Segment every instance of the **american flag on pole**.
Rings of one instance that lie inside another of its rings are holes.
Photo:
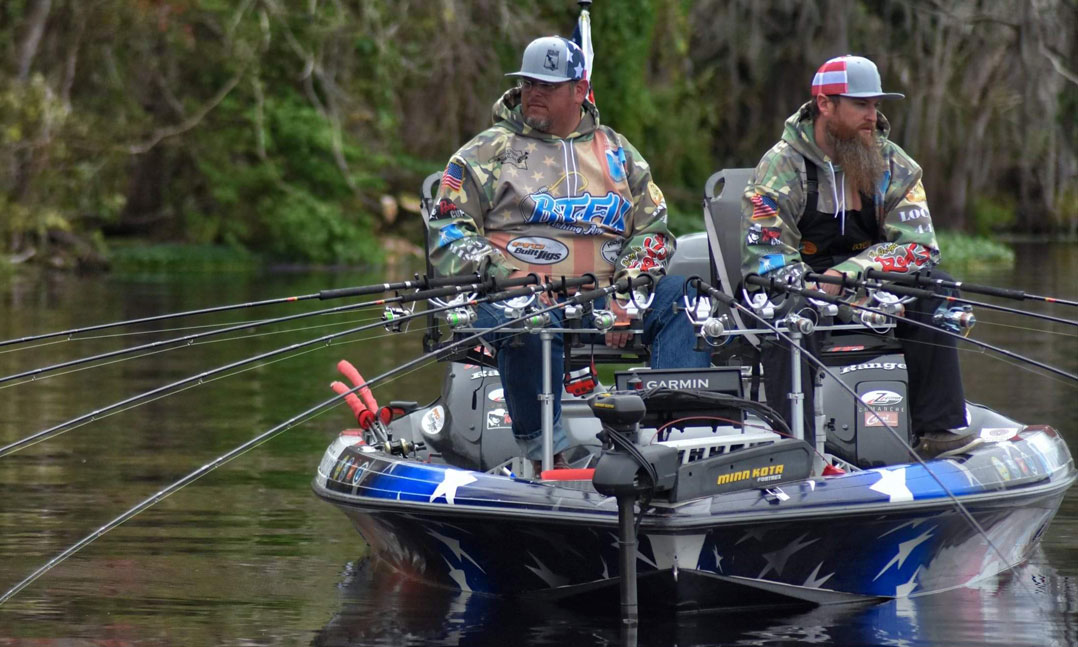
[[[572,40],[579,45],[584,54],[585,74],[585,78],[589,83],[589,89],[588,100],[595,106],[594,86],[592,82],[592,75],[594,55],[592,44],[590,16],[590,11],[583,7],[587,6],[582,3],[582,8],[572,36]]]
[[[447,187],[454,191],[460,191],[462,186],[463,176],[463,170],[461,166],[450,160],[443,174],[441,182],[443,186]]]
[[[813,78],[811,93],[813,97],[821,94],[828,95],[845,94],[848,90],[848,83],[846,63],[845,57],[839,57],[828,60],[820,67]]]

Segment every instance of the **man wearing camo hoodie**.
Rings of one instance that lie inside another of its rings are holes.
[[[431,263],[440,276],[486,271],[501,277],[532,273],[557,278],[594,274],[601,284],[641,272],[662,273],[676,245],[668,230],[665,200],[643,157],[622,135],[599,123],[598,109],[589,101],[583,51],[569,39],[554,36],[535,39],[525,50],[520,71],[508,74],[520,80],[493,105],[494,125],[473,138],[449,159],[426,226]],[[541,456],[541,408],[537,398],[542,383],[540,341],[537,335],[518,335],[519,343],[507,344],[508,335],[496,333],[492,336],[514,435],[524,455],[536,462]],[[653,368],[707,367],[710,354],[695,350],[694,331],[687,318],[671,306],[682,295],[683,277],[664,276],[655,287],[653,304],[642,319],[644,343],[650,345]],[[564,468],[568,440],[560,425],[560,388],[554,390],[554,439],[555,465]],[[552,384],[560,384],[563,368],[562,336],[555,335],[551,360]],[[506,320],[503,311],[483,303],[476,327],[489,327]],[[623,348],[630,336],[624,332],[607,333],[605,344]],[[629,323],[625,311],[610,303],[621,325]],[[561,327],[561,310],[554,310],[552,326]]]
[[[902,149],[888,139],[890,124],[877,109],[881,99],[900,99],[904,95],[883,92],[875,63],[860,56],[841,56],[825,62],[816,73],[811,88],[812,99],[786,121],[782,139],[762,157],[742,199],[742,272],[796,282],[809,271],[828,275],[858,277],[866,268],[899,273],[931,272],[936,278],[950,278],[933,268],[941,259],[917,163]],[[908,370],[911,420],[919,452],[924,458],[966,450],[981,440],[963,433],[966,422],[963,390],[954,339],[937,331],[899,321],[895,334],[901,340]],[[789,420],[790,350],[768,341],[762,350],[768,402]],[[930,323],[941,299],[923,299],[907,305],[905,317]],[[812,403],[813,383],[805,372],[806,402]],[[821,283],[817,289],[839,295],[839,285]],[[807,406],[805,429],[811,435],[811,406]],[[811,335],[805,345],[815,353],[819,342]]]

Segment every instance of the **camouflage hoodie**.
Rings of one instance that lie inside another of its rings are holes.
[[[601,281],[642,270],[664,267],[676,244],[667,228],[665,200],[644,159],[628,141],[609,127],[600,126],[597,108],[585,101],[582,122],[566,140],[526,126],[520,111],[520,91],[514,88],[505,93],[493,106],[494,125],[473,138],[450,158],[427,222],[428,249],[437,275],[454,275],[476,271],[489,262],[494,273],[505,276],[514,270],[555,277],[594,273]]]
[[[815,142],[813,123],[807,103],[786,121],[782,139],[765,154],[757,166],[742,198],[742,275],[777,273],[775,277],[784,278],[810,271],[801,258],[802,241],[798,225],[806,207],[806,161],[818,165],[818,212],[836,213],[835,182],[842,172],[824,153]],[[934,266],[939,260],[939,252],[921,180],[922,171],[915,161],[897,145],[887,139],[890,127],[882,113],[877,114],[877,138],[887,168],[874,198],[882,240],[835,266],[835,270],[856,275],[867,268],[908,273]]]

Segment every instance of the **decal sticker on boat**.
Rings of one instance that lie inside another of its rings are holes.
[[[443,429],[445,422],[445,415],[443,405],[437,405],[424,414],[421,420],[421,428],[424,433],[428,435],[436,435]]]
[[[482,379],[488,377],[497,377],[499,374],[497,369],[489,368],[484,368],[474,372],[470,376],[470,380]]]
[[[495,388],[490,391],[487,396],[490,401],[497,402],[504,402],[505,399],[504,394],[504,390],[501,388]]]
[[[507,242],[506,251],[515,258],[531,264],[546,265],[558,263],[568,257],[569,251],[567,246],[557,240],[540,237],[520,237]]]
[[[864,427],[884,427],[885,425],[894,428],[899,424],[899,411],[886,411],[877,410],[876,412],[868,411],[864,411]]]
[[[776,464],[749,469],[740,470],[736,472],[721,474],[717,477],[717,485],[722,485],[751,479],[758,483],[764,483],[781,479],[785,465],[783,464]]]
[[[1003,481],[1011,480],[1011,473],[1007,466],[998,457],[993,456],[990,460]]]
[[[496,408],[487,411],[486,418],[486,428],[491,429],[506,428],[511,426],[511,419],[506,408]]]
[[[892,391],[886,390],[872,390],[860,396],[862,401],[869,406],[885,406],[898,404],[904,400],[901,395]]]
[[[1011,439],[1018,435],[1020,429],[1016,427],[1006,427],[1004,428],[983,428],[980,432],[979,436],[987,442],[996,443],[1006,441]]]
[[[856,365],[843,367],[840,372],[841,375],[860,370],[876,369],[887,370],[894,370],[898,369],[903,370],[907,368],[905,364],[900,362],[869,362]]]

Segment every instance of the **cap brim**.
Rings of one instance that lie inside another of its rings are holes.
[[[528,78],[551,83],[560,83],[574,80],[572,79],[550,75],[545,75],[520,72],[505,73],[505,76],[510,77]]]
[[[867,92],[863,93],[846,93],[838,95],[851,98],[859,98],[894,99],[903,99],[905,98],[904,94],[898,93],[880,93]]]

